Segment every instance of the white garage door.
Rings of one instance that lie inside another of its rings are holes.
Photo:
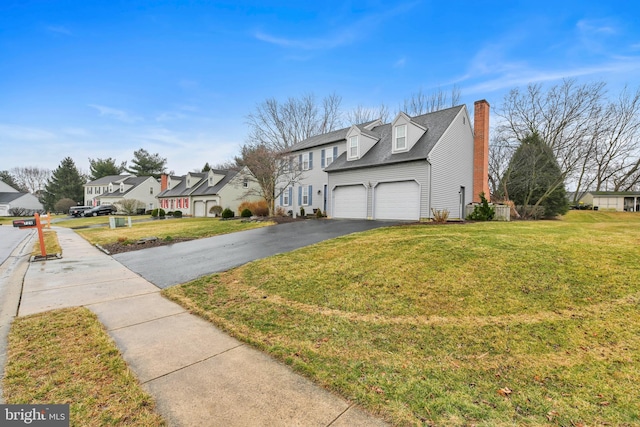
[[[414,181],[405,181],[401,182],[383,183],[376,186],[374,190],[374,219],[419,220],[419,207],[420,201],[418,184]]]
[[[336,218],[352,218],[365,219],[367,215],[367,200],[365,187],[361,185],[353,185],[349,186],[344,186],[336,187],[333,191],[333,216]]]
[[[197,217],[204,217],[206,216],[205,207],[205,202],[200,201],[196,201],[194,204],[194,216]]]

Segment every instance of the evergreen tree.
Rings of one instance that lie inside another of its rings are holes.
[[[152,176],[158,179],[162,174],[166,172],[166,165],[167,159],[160,157],[159,153],[151,154],[142,148],[134,152],[134,158],[132,161],[132,166],[126,169],[126,171],[137,176]]]
[[[116,164],[116,160],[110,157],[106,159],[99,158],[95,159],[89,158],[90,168],[90,180],[96,180],[103,177],[113,175],[118,175],[125,171],[126,166],[126,162],[123,162],[119,165]]]
[[[536,132],[524,138],[515,152],[503,177],[501,187],[506,193],[505,195],[517,205],[525,208],[524,217],[531,213],[534,217],[539,206],[544,208],[544,216],[549,218],[566,213],[568,209],[568,202],[564,185],[564,177],[551,148],[546,144]]]
[[[209,172],[211,169],[211,167],[207,161],[203,167],[201,172],[206,173],[204,172]]]
[[[74,162],[69,156],[62,160],[59,167],[55,170],[45,186],[41,200],[45,208],[49,210],[54,209],[56,202],[64,198],[68,198],[82,205],[84,198],[84,187],[85,180],[76,167]]]

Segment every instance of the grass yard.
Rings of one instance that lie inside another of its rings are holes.
[[[560,221],[401,226],[354,234],[256,262],[163,291],[168,296],[237,337],[265,351],[309,377],[397,425],[560,426],[640,425],[640,214],[572,211]]]
[[[76,229],[76,232],[93,244],[106,244],[118,242],[123,243],[132,243],[144,237],[155,236],[162,240],[183,239],[194,239],[208,237],[261,227],[274,224],[270,222],[243,222],[239,220],[230,220],[224,221],[217,218],[183,218],[179,219],[170,219],[133,223],[131,228],[125,227],[112,229],[108,227]],[[86,220],[98,219],[94,217]],[[68,222],[74,222],[79,220],[72,220]],[[105,217],[108,225],[108,217]]]
[[[155,405],[151,397],[143,391],[95,315],[85,308],[73,308],[16,318],[11,327],[5,374],[3,381],[4,397],[7,404],[70,404],[70,426],[93,426],[120,425],[148,427],[165,425],[163,419],[154,412]]]
[[[55,231],[51,230],[44,229],[43,234],[45,246],[46,254],[53,255],[57,253],[63,253],[61,248]],[[33,249],[31,254],[34,256],[42,255],[38,236],[36,233],[36,238]]]

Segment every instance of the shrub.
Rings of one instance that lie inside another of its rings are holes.
[[[134,199],[123,199],[116,203],[116,204],[119,209],[117,209],[127,215],[132,215],[136,213],[140,207],[144,207],[144,203],[138,200]]]
[[[305,211],[304,207],[300,207],[300,216],[304,217],[305,215]]]
[[[223,210],[221,214],[222,218],[226,218],[225,219],[229,218],[233,218],[235,215],[235,214],[231,209],[227,208]]]
[[[56,212],[61,212],[67,214],[69,213],[69,209],[73,206],[76,206],[77,204],[75,201],[69,198],[63,198],[56,202],[54,208]]]
[[[212,214],[216,216],[220,216],[223,210],[221,206],[217,205],[213,206],[212,206],[209,211],[209,214]]]
[[[176,210],[178,211],[174,211],[172,216],[175,218],[182,218],[183,216],[183,215],[182,211]]]
[[[317,209],[316,213],[316,217],[318,218],[322,218],[324,216],[321,209]]]
[[[433,220],[437,223],[446,223],[448,219],[450,212],[446,209],[440,210],[432,208],[431,210],[433,215]]]
[[[249,209],[253,215],[260,216],[269,216],[269,209],[267,204],[265,200],[260,200],[258,201],[243,201],[238,207],[238,211],[242,212],[245,209]]]
[[[167,212],[166,213],[167,216],[172,216],[174,215],[174,211],[169,211]]]
[[[246,208],[241,211],[241,215],[239,215],[243,218],[248,218],[252,216],[252,211],[247,208]]]
[[[479,195],[481,200],[480,204],[475,205],[473,212],[466,218],[470,220],[481,221],[488,221],[493,219],[495,215],[495,208],[492,206],[490,206],[482,191]]]
[[[165,217],[166,213],[163,208],[156,208],[151,212],[151,216],[155,218],[156,217]]]
[[[282,207],[281,208],[280,206],[276,208],[274,214],[276,216],[283,217],[287,216],[287,214],[286,210]]]

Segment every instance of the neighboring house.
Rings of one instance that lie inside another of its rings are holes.
[[[84,205],[89,206],[97,206],[100,204],[99,200],[99,196],[112,192],[126,179],[132,177],[132,175],[109,175],[84,184]]]
[[[136,200],[141,201],[145,210],[152,210],[158,207],[156,196],[160,193],[160,182],[155,178],[151,176],[143,176],[141,177],[129,176],[125,178],[112,182],[107,185],[107,191],[94,197],[94,201],[99,205],[104,205],[108,204],[113,205],[125,199]]]
[[[141,177],[136,177],[132,175],[109,175],[90,182],[84,185],[84,201],[86,206],[97,206],[103,204],[113,204],[125,199],[135,199],[144,203],[145,210],[151,210],[157,207],[156,195],[160,192],[160,184],[157,179],[149,176]]]
[[[636,212],[640,211],[640,192],[624,192],[602,191],[589,191],[580,198],[580,202],[586,205],[590,205],[600,210],[610,210]]]
[[[465,205],[471,201],[479,202],[480,191],[489,196],[488,170],[489,103],[483,100],[475,102],[474,128],[464,105],[413,117],[400,112],[391,123],[384,124],[379,120],[312,137],[293,146],[291,151],[303,176],[295,183],[284,190],[276,205],[297,214],[303,206],[307,214],[320,209],[330,217],[406,220],[422,220],[432,218],[432,210],[448,210],[450,219],[464,218]]]
[[[262,199],[257,195],[259,189],[256,182],[247,178],[248,171],[217,170],[200,173],[193,172],[183,176],[174,176],[162,175],[161,180],[161,191],[158,195],[159,207],[167,211],[181,211],[183,215],[201,217],[214,216],[210,209],[214,206],[219,206],[223,209],[229,208],[239,216],[238,207],[243,201],[256,201]]]
[[[35,196],[29,193],[20,192],[2,181],[0,181],[0,216],[12,216],[11,209],[15,208],[17,209],[24,210],[24,214],[30,215],[36,212],[40,212],[44,211],[44,207]]]

